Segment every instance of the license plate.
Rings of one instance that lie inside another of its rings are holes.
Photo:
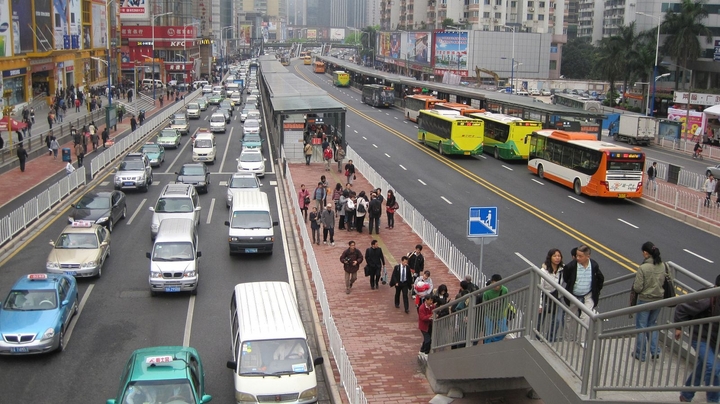
[[[165,292],[180,292],[180,287],[178,286],[174,286],[172,287],[167,287],[165,288]]]
[[[470,155],[470,152],[464,152],[464,155]]]
[[[258,249],[256,248],[246,248],[245,251],[247,253],[257,253],[258,251]]]
[[[72,276],[76,276],[77,274],[77,272],[75,271],[64,271],[64,274]]]
[[[29,352],[29,349],[26,347],[15,347],[11,348],[11,350],[12,353],[25,353]]]
[[[133,186],[135,185],[134,182],[125,182],[124,181],[123,186]]]
[[[622,193],[620,194],[618,194],[618,198],[626,198],[626,194]]]

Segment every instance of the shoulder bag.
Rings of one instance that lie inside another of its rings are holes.
[[[671,298],[676,296],[676,288],[673,280],[670,275],[667,263],[664,263],[665,267],[665,276],[663,284],[664,293],[663,296],[664,299]]]

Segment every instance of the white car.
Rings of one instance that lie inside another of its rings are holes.
[[[238,107],[242,104],[242,97],[241,93],[236,91],[231,94],[230,99],[234,104],[237,108]]]
[[[224,114],[219,112],[211,114],[210,121],[210,132],[226,132],[226,119]]]
[[[261,128],[260,121],[256,119],[251,119],[249,118],[244,121],[243,126],[243,134],[252,133],[259,134]]]
[[[189,103],[186,108],[188,118],[197,119],[199,119],[201,115],[201,112],[199,104],[195,102],[191,103]]]
[[[241,173],[255,173],[259,177],[264,177],[265,167],[265,160],[260,149],[244,149],[241,153],[239,158],[237,158],[237,171]]]
[[[541,94],[539,90],[537,89],[530,89],[529,92],[531,96],[540,96]]]
[[[259,181],[256,175],[252,173],[234,173],[227,182],[227,187],[226,206],[229,208],[232,204],[234,194],[238,192],[244,192],[248,191],[253,192],[259,192],[262,184]]]
[[[202,89],[202,93],[205,94],[209,94],[213,92],[213,87],[210,85],[204,85]]]
[[[550,90],[544,89],[542,90],[541,91],[541,95],[544,96],[551,96],[552,94]]]

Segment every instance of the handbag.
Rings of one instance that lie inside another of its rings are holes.
[[[367,277],[371,275],[372,270],[367,264],[364,268],[364,273],[366,278]]]
[[[350,175],[349,170],[345,170],[345,174],[344,172],[345,177],[349,177]]]
[[[665,278],[663,284],[664,292],[663,297],[664,299],[676,297],[676,288],[674,282],[670,276],[667,263],[665,263]]]
[[[638,299],[638,295],[631,286],[629,298],[629,306],[636,306],[637,304]]]

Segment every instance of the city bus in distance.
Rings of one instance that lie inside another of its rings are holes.
[[[543,127],[541,122],[524,120],[520,118],[508,115],[488,112],[483,112],[479,113],[471,113],[466,116],[478,119],[484,120],[484,151],[487,153],[492,153],[496,159],[511,160],[524,160],[528,158],[529,145],[526,141],[526,137],[534,131],[541,130]]]
[[[339,87],[348,87],[350,83],[350,76],[348,72],[342,71],[337,71],[333,72],[333,82],[334,86]]]
[[[483,147],[483,121],[458,115],[449,115],[436,110],[420,110],[418,117],[418,139],[420,143],[427,145],[438,150],[439,154],[475,156],[482,153]]]
[[[576,194],[585,194],[591,196],[614,198],[638,198],[642,196],[643,174],[645,154],[638,149],[627,148],[611,143],[597,140],[596,135],[580,132],[568,132],[549,129],[536,131],[528,136],[529,146],[528,169],[540,177],[549,179],[573,189]]]
[[[436,103],[442,102],[446,102],[446,100],[440,99],[430,95],[414,94],[416,95],[410,95],[405,97],[405,111],[406,119],[413,122],[417,122],[419,111],[432,109]]]
[[[304,58],[306,56],[310,56],[310,51],[304,51],[300,52],[299,56],[300,58]]]
[[[314,73],[319,73],[324,74],[326,68],[324,63],[320,61],[315,61],[313,64],[313,69]]]
[[[600,101],[586,98],[571,94],[556,93],[552,97],[552,103],[556,105],[560,105],[595,113],[601,113],[602,110]]]
[[[484,110],[476,109],[466,104],[458,103],[444,102],[434,104],[434,109],[439,110],[447,110],[458,111],[461,115],[466,116],[471,113],[479,113],[484,112]]]
[[[287,56],[282,56],[280,59],[280,61],[283,66],[287,66],[290,65],[290,58]]]
[[[308,55],[307,55],[303,57],[303,64],[306,65],[311,65],[312,63],[312,56]]]
[[[363,86],[362,93],[362,102],[375,107],[389,107],[394,104],[394,92],[392,87],[389,87],[378,84],[368,84]]]

